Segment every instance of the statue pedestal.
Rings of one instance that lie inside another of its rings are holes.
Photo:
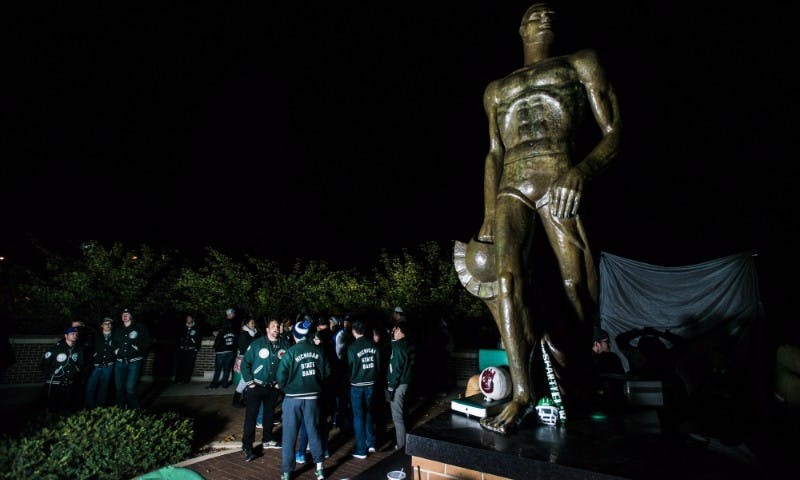
[[[416,479],[418,469],[422,478],[433,479],[473,478],[548,479],[687,479],[758,478],[763,473],[753,460],[735,452],[713,449],[706,444],[681,435],[666,436],[661,431],[657,409],[638,409],[599,419],[571,419],[567,427],[535,425],[508,435],[494,433],[481,428],[478,419],[455,412],[444,412],[408,434],[406,452],[411,456]]]

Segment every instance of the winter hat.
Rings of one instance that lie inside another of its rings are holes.
[[[305,339],[308,334],[313,322],[310,318],[306,316],[303,320],[299,321],[294,325],[293,330],[293,335],[298,339]]]
[[[609,339],[609,334],[604,330],[598,326],[594,326],[593,337],[593,342],[598,342]]]

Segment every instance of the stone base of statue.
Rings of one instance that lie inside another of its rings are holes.
[[[523,428],[506,435],[491,432],[479,426],[479,419],[456,412],[445,412],[410,432],[407,439],[406,453],[412,456],[412,464],[422,478],[482,478],[480,474],[490,474],[497,478],[522,479],[707,479],[774,478],[745,447],[722,445],[696,436],[665,431],[657,408],[637,408],[614,414],[597,414],[587,418],[570,420],[567,425],[539,425]]]

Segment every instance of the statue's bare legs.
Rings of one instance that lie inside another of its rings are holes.
[[[534,213],[518,200],[508,197],[499,197],[497,205],[494,228],[499,291],[490,308],[497,324],[507,354],[513,387],[513,398],[496,417],[487,417],[481,420],[481,425],[488,429],[504,433],[515,424],[532,400],[533,393],[527,366],[528,356],[535,342],[529,311],[524,300],[527,289],[525,273],[526,269],[525,260],[531,241],[534,224]]]
[[[497,298],[487,302],[496,322],[507,353],[513,386],[513,396],[511,401],[497,416],[481,419],[481,425],[490,430],[505,433],[519,422],[536,398],[528,366],[528,359],[532,349],[538,342],[530,312],[526,304],[526,295],[530,294],[526,272],[530,266],[527,260],[536,218],[540,219],[557,259],[566,294],[580,323],[596,313],[597,283],[591,256],[581,224],[577,217],[558,219],[551,217],[547,205],[539,210],[540,218],[520,201],[507,197],[499,197],[494,227],[499,289]],[[562,338],[558,340],[548,332],[542,332],[559,378],[566,366],[566,355],[560,344],[564,341],[580,342],[575,338]],[[569,392],[561,391],[562,398],[568,397]]]

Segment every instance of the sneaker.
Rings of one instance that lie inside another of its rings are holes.
[[[317,480],[324,480],[324,472],[322,469],[318,469],[316,470],[315,471],[315,475]]]
[[[296,463],[300,464],[304,464],[306,461],[306,459],[304,453],[299,452],[297,453],[296,454],[295,459]]]
[[[368,449],[368,453],[376,453],[376,451],[375,447],[369,447]]]
[[[324,452],[324,459],[327,459],[331,457],[330,453],[328,449],[325,449]]]
[[[281,480],[290,480],[290,474],[289,472],[285,472],[281,474]]]
[[[261,423],[257,423],[256,425],[256,429],[263,429],[263,425]]]
[[[253,451],[250,449],[246,450],[244,450],[244,459],[246,462],[250,462],[255,459],[255,455]]]
[[[265,442],[263,444],[263,448],[266,449],[280,449],[282,445],[278,442],[274,440],[269,440],[271,441]]]
[[[367,457],[367,455],[365,454],[352,454],[352,457],[359,459],[366,459]]]

